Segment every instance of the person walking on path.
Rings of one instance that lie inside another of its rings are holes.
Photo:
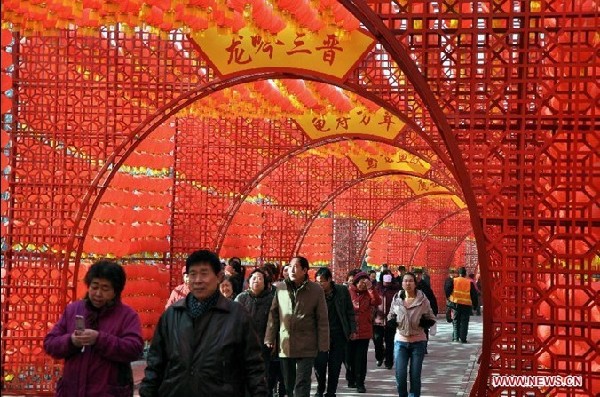
[[[447,284],[448,288],[444,291],[448,299],[452,308],[455,312],[453,320],[453,342],[467,343],[467,339],[469,319],[472,312],[472,302],[476,294],[475,285],[466,277],[467,273],[465,267],[461,267],[458,271],[459,276],[454,278],[452,284]]]
[[[481,292],[478,285],[477,281],[475,279],[475,274],[471,272],[468,276],[471,281],[475,287],[476,293],[475,295],[470,298],[472,298],[473,310],[472,315],[481,315],[480,307],[479,303]]]
[[[345,286],[334,283],[330,269],[325,267],[319,269],[316,274],[316,280],[321,286],[324,292],[328,311],[330,343],[329,352],[319,352],[314,364],[315,374],[317,381],[317,391],[314,397],[335,397],[341,368],[350,335],[356,331],[355,313],[350,295],[348,290]]]
[[[264,341],[270,307],[271,307],[273,296],[273,292],[271,288],[270,277],[266,271],[257,268],[252,271],[248,280],[248,289],[237,296],[234,300],[241,304],[249,314],[260,341]],[[265,365],[266,374],[269,374],[271,356],[272,350],[262,343],[262,354]],[[267,395],[271,396],[273,394],[270,388]]]
[[[204,396],[219,397],[242,396],[247,392],[253,397],[267,397],[267,384],[261,346],[250,317],[243,306],[226,298],[217,290],[219,283],[223,276],[219,257],[211,251],[199,250],[189,255],[186,261],[186,269],[189,279],[190,295],[169,307],[162,315],[156,328],[148,354],[145,375],[140,386],[139,393],[140,397],[185,397]]]
[[[393,298],[400,288],[400,285],[394,282],[391,271],[386,269],[381,272],[380,277],[380,281],[375,289],[381,300],[381,302],[375,310],[373,330],[373,339],[375,350],[376,365],[380,368],[383,364],[388,370],[393,368],[394,341],[395,330],[387,327],[387,316],[389,312]]]
[[[425,295],[429,301],[434,316],[438,316],[438,307],[437,300],[433,291],[429,285],[425,282],[423,278],[424,270],[421,268],[416,268],[413,273],[415,274],[417,282],[417,289],[422,291]],[[429,339],[429,328],[425,328],[425,333],[428,341]],[[427,347],[427,343],[426,345],[425,354],[428,354]]]
[[[396,330],[394,355],[396,368],[396,384],[399,397],[408,397],[408,374],[410,374],[410,397],[420,397],[421,391],[421,374],[427,339],[424,330],[435,323],[435,317],[431,309],[430,304],[424,293],[416,288],[416,276],[409,272],[403,276],[402,285],[403,290],[397,293],[393,300],[388,317],[388,325]],[[406,370],[410,364],[410,371]]]
[[[124,270],[119,264],[106,260],[100,260],[91,266],[85,276],[84,281],[88,288],[85,298],[69,304],[58,321],[44,339],[44,349],[53,358],[64,359],[63,375],[56,387],[56,396],[124,396],[133,394],[133,375],[131,363],[139,358],[143,350],[143,343],[139,316],[132,308],[122,303],[120,297],[125,285],[126,277]]]
[[[449,324],[452,322],[455,315],[455,312],[453,308],[454,305],[449,301],[449,295],[448,291],[451,291],[453,288],[453,280],[456,276],[456,272],[454,268],[449,269],[449,273],[448,277],[444,280],[444,290],[446,297],[446,320]]]
[[[317,353],[329,351],[329,323],[324,290],[316,283],[308,280],[309,263],[305,257],[297,256],[290,261],[288,276],[283,282],[278,283],[270,311],[265,339],[265,343],[269,348],[274,349],[278,343],[281,366],[288,397],[309,397],[311,388],[311,373]]]
[[[356,387],[358,393],[366,393],[365,383],[368,349],[370,340],[373,336],[373,309],[381,303],[381,299],[377,293],[373,288],[367,273],[363,272],[359,272],[354,276],[352,285],[350,285],[349,289],[356,316],[357,329],[355,333],[351,335],[347,348],[347,372],[346,377],[350,388]]]
[[[185,266],[182,271],[183,282],[174,288],[170,295],[170,296],[165,306],[165,310],[174,303],[181,299],[185,298],[189,292],[188,282],[187,278],[187,274],[185,272]]]

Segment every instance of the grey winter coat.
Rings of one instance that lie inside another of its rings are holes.
[[[266,331],[269,313],[274,295],[269,285],[260,295],[256,296],[252,294],[249,290],[244,291],[235,298],[235,301],[240,303],[246,310],[250,316],[261,343],[263,343]]]

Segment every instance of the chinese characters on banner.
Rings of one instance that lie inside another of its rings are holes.
[[[331,136],[352,134],[376,136],[387,139],[395,139],[405,125],[403,121],[381,108],[374,113],[368,112],[363,108],[355,108],[343,115],[331,113],[320,115],[309,113],[303,115],[296,118],[297,122],[309,137],[313,139],[318,139]]]
[[[427,173],[431,167],[428,162],[417,156],[398,148],[394,154],[387,153],[383,154],[375,153],[349,153],[347,156],[357,167],[364,175],[372,172],[391,171],[404,171],[423,175]]]
[[[247,28],[242,29],[237,32],[223,32],[213,28],[191,35],[202,53],[215,67],[221,75],[235,75],[255,69],[275,69],[280,68],[289,71],[295,68],[301,70],[309,70],[321,74],[333,76],[341,79],[370,51],[376,41],[366,33],[359,30],[351,32],[346,32],[344,38],[340,39],[333,30],[323,30],[317,33],[297,31],[290,26],[274,36],[265,37],[258,31]]]

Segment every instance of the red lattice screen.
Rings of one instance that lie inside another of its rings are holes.
[[[37,393],[52,389],[60,367],[41,352],[41,338],[62,311],[65,303],[75,298],[78,267],[101,253],[131,255],[125,261],[171,266],[171,284],[179,283],[181,261],[190,250],[203,246],[234,255],[245,250],[249,258],[260,252],[261,259],[281,261],[304,251],[317,253],[314,234],[331,237],[330,256],[338,277],[347,269],[359,265],[380,234],[386,263],[430,266],[437,293],[447,266],[464,264],[474,267],[474,247],[460,248],[461,241],[474,235],[478,243],[486,309],[484,343],[476,395],[590,395],[600,388],[598,265],[600,214],[599,206],[598,69],[597,8],[592,1],[471,2],[467,1],[340,1],[381,41],[344,80],[296,83],[268,70],[255,71],[243,80],[221,78],[183,34],[117,27],[64,30],[52,24],[49,37],[34,34],[34,24],[15,30],[14,39],[2,30],[2,177],[8,181],[2,185],[2,374],[4,390]],[[345,104],[360,105],[350,92],[330,89],[331,82],[386,107],[409,122],[394,141],[361,135],[374,144],[358,143],[368,154],[387,153],[389,145],[403,147],[431,165],[422,175],[398,172],[363,174],[352,161],[357,148],[344,142],[358,137],[348,136],[312,141],[293,119],[302,110],[344,112]],[[491,387],[490,377],[498,374],[582,375],[583,387],[509,390]],[[419,197],[418,185],[446,187],[446,194],[454,192],[467,204],[473,230],[467,226],[467,213],[448,200]],[[118,224],[132,239],[121,252],[114,245],[89,247],[93,240],[124,243],[128,237],[107,235],[106,225]],[[322,14],[350,31],[358,26],[346,10]],[[133,14],[130,24],[161,22],[161,11],[151,15],[119,12],[119,19]],[[3,18],[22,22],[15,0],[4,5]],[[225,29],[242,22],[238,9],[218,23]],[[409,177],[423,177],[428,183],[407,183]],[[135,228],[141,219],[149,228],[146,234]],[[320,235],[315,231],[320,222],[329,229]],[[280,93],[295,93],[296,103]],[[106,209],[123,211],[119,218]],[[126,2],[135,11],[140,3]],[[46,22],[55,13],[39,17]]]

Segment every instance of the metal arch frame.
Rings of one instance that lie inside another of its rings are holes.
[[[408,199],[403,200],[386,213],[379,221],[375,223],[367,235],[363,244],[359,251],[359,257],[364,257],[365,254],[368,247],[368,243],[370,242],[374,235],[379,229],[383,223],[397,211],[401,208],[410,203],[426,197],[433,196],[448,196],[455,195],[451,192],[431,192],[413,196]]]
[[[257,185],[266,178],[286,161],[311,149],[349,140],[361,140],[385,144],[405,150],[402,146],[392,144],[385,140],[375,138],[355,137],[350,135],[341,136],[321,139],[313,141],[307,145],[301,147],[281,155],[260,171],[258,175],[247,183],[243,188],[233,204],[227,210],[228,216],[218,232],[215,249],[220,250],[224,241],[226,232],[230,226],[237,212],[246,198]],[[458,196],[458,193],[435,179],[424,177],[423,179],[431,180],[451,191]],[[411,151],[407,151],[416,156],[420,156]],[[400,171],[393,171],[397,173]]]
[[[432,231],[443,223],[450,218],[459,214],[466,211],[468,208],[462,208],[458,210],[448,214],[443,217],[438,219],[426,232],[423,237],[420,238],[416,245],[410,258],[409,265],[413,265],[414,260],[418,251],[422,245],[429,237]]]
[[[431,179],[406,171],[384,171],[365,175],[360,178],[354,179],[349,181],[344,185],[333,191],[321,204],[307,220],[302,230],[299,234],[293,251],[293,255],[297,255],[310,228],[314,222],[318,217],[319,213],[323,210],[340,195],[358,184],[367,180],[374,179],[390,175],[403,175],[418,179],[424,179],[429,180]],[[449,195],[455,195],[455,193],[450,191],[442,193]]]
[[[470,232],[462,235],[459,239],[457,243],[451,252],[451,255],[447,263],[447,267],[449,268],[453,258],[457,251],[467,238],[468,236],[472,234],[472,232]]]
[[[449,154],[454,164],[457,180],[462,189],[469,214],[478,250],[481,269],[486,275],[489,271],[489,260],[485,245],[485,236],[481,219],[471,181],[465,164],[461,156],[461,151],[443,112],[436,100],[424,77],[406,50],[375,12],[362,0],[339,0],[342,5],[357,18],[388,52],[413,85],[414,89],[421,98],[429,111],[430,117],[437,127],[441,136],[445,143]],[[491,317],[487,316],[483,323],[483,338],[480,368],[471,395],[486,395],[486,390],[491,356],[492,324]],[[484,277],[482,282],[484,290],[491,291],[490,278]]]
[[[83,239],[89,228],[92,218],[87,216],[82,226],[81,224],[85,214],[90,214],[95,211],[106,188],[124,161],[147,136],[159,126],[180,110],[200,99],[220,90],[239,84],[266,79],[290,78],[321,82],[334,85],[353,92],[376,103],[405,122],[425,139],[430,144],[432,149],[456,177],[456,170],[451,162],[437,147],[418,126],[404,115],[377,96],[371,93],[364,87],[335,80],[301,73],[263,72],[253,72],[246,75],[224,79],[216,79],[189,91],[163,105],[136,127],[107,158],[104,164],[94,178],[77,211],[73,224],[73,232],[69,238],[65,247],[64,262],[67,263],[72,258],[75,263],[73,277],[77,277],[83,246]],[[62,271],[61,288],[65,292],[62,297],[63,306],[67,304],[68,278],[69,266],[64,266]],[[385,141],[393,145],[393,140]]]

